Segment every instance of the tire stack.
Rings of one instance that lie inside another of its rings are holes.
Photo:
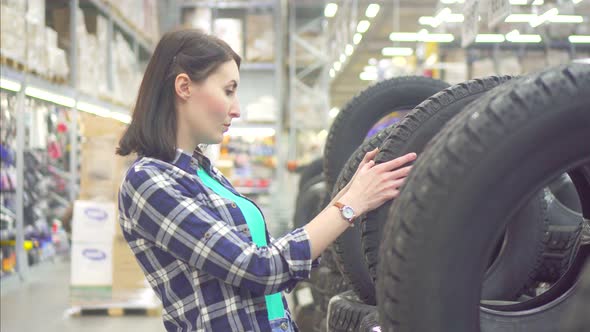
[[[352,99],[334,121],[327,140],[323,159],[313,162],[315,175],[322,183],[313,199],[305,198],[313,184],[301,184],[297,207],[302,209],[295,221],[301,226],[311,220],[351,179],[364,155],[379,146],[376,163],[382,163],[412,152],[418,153],[419,157],[399,197],[356,219],[359,225],[344,232],[322,256],[322,264],[309,281],[314,303],[306,305],[314,318],[309,330],[300,323],[309,320],[308,316],[297,322],[303,331],[531,331],[590,330],[580,322],[588,315],[566,315],[587,293],[581,280],[590,276],[581,269],[590,252],[590,142],[590,65],[571,65],[524,77],[494,76],[472,80],[449,87],[445,82],[419,77],[396,78],[376,84]],[[390,113],[402,111],[406,116],[368,138],[373,126]],[[304,208],[306,200],[315,202],[313,213],[303,216]]]

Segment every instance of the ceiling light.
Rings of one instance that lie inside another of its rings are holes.
[[[377,73],[366,72],[362,72],[361,74],[360,72],[359,78],[364,81],[372,81],[376,80],[378,76]]]
[[[436,54],[432,54],[426,59],[425,64],[426,67],[430,67],[434,65],[437,61],[438,63],[438,56]]]
[[[327,3],[324,10],[324,15],[327,17],[334,17],[338,9],[338,5],[335,3]]]
[[[341,54],[339,58],[339,62],[342,63],[344,63],[346,60],[346,56],[345,54]]]
[[[435,20],[434,17],[430,16],[423,16],[419,17],[418,21],[420,25],[427,25],[432,26],[435,24]]]
[[[335,118],[338,114],[340,112],[339,108],[335,107],[333,107],[333,108],[329,110],[329,115],[331,118]]]
[[[358,23],[357,28],[357,32],[362,33],[366,32],[369,28],[370,26],[370,22],[366,20],[362,20]]]
[[[329,76],[332,78],[336,77],[335,76],[335,71],[332,67],[329,71]]]
[[[539,26],[549,19],[558,15],[560,11],[556,8],[552,8],[536,18],[530,22],[531,27],[537,27]]]
[[[3,89],[12,91],[16,92],[20,91],[22,87],[21,83],[7,79],[3,78],[0,78],[0,88]]]
[[[590,43],[590,35],[570,35],[568,38],[569,42],[572,43]]]
[[[556,15],[558,16],[551,17],[547,20],[553,23],[582,23],[584,22],[584,18],[582,16],[578,15]]]
[[[337,71],[339,71],[340,70],[342,66],[341,62],[337,61],[333,64],[333,68]]]
[[[505,20],[505,22],[510,23],[525,23],[530,22],[535,19],[538,16],[534,14],[510,14]]]
[[[581,2],[583,0],[572,0],[573,4],[577,4]]]
[[[520,34],[518,30],[514,30],[506,34],[506,38],[509,42],[518,43],[540,43],[542,40],[541,36],[537,34],[530,34],[526,35],[524,34]]]
[[[110,117],[123,123],[130,124],[131,122],[131,116],[127,114],[116,112],[111,112],[111,113]]]
[[[501,43],[505,41],[505,39],[504,35],[498,34],[478,34],[476,37],[475,42],[478,43]]]
[[[520,5],[522,6],[527,5],[528,1],[529,0],[511,0],[509,1],[511,5]]]
[[[445,22],[448,17],[448,16],[452,14],[452,12],[450,8],[446,7],[447,8],[443,8],[434,18],[434,23],[433,27],[437,27],[438,26],[443,22]]]
[[[76,103],[74,99],[72,98],[57,94],[30,86],[25,88],[25,94],[28,96],[61,105],[67,107],[74,107]]]
[[[378,13],[380,9],[380,5],[378,4],[372,3],[374,4],[370,4],[367,8],[365,14],[368,18],[374,18]]]
[[[354,47],[351,44],[347,44],[345,48],[345,53],[347,56],[351,56],[352,55],[354,51]]]
[[[413,54],[413,49],[408,47],[386,47],[382,49],[382,55],[385,56],[409,56]]]
[[[410,42],[414,41],[418,41],[418,34],[416,33],[391,33],[389,37],[391,41],[410,41]]]
[[[540,6],[544,4],[544,0],[534,0],[532,3],[532,5],[536,6]]]
[[[80,101],[78,101],[76,105],[76,108],[81,111],[93,114],[98,116],[105,117],[111,117],[113,112],[105,108],[99,106],[84,102]]]
[[[421,41],[426,42],[431,42],[446,43],[453,42],[455,38],[452,34],[427,34],[421,38]]]
[[[356,45],[358,45],[362,39],[362,34],[358,33],[355,33],[353,37],[353,43]]]

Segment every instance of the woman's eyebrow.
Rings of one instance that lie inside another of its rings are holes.
[[[232,80],[228,82],[228,85],[230,85],[234,88],[237,88],[238,84],[236,80]]]

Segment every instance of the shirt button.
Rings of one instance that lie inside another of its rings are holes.
[[[231,203],[231,207],[234,208],[238,207],[237,206],[235,203]]]
[[[280,324],[280,328],[284,331],[287,331],[288,327],[288,326],[287,322],[284,322]]]
[[[207,239],[209,239],[211,236],[212,235],[208,232],[204,234],[204,237]]]

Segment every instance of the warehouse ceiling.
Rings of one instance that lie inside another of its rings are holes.
[[[456,41],[444,47],[460,48],[461,28],[461,23],[444,23],[435,28],[431,26],[419,25],[419,18],[423,16],[436,16],[443,8],[449,8],[453,14],[461,14],[464,4],[462,0],[401,0],[395,5],[396,1],[376,1],[358,0],[358,19],[364,19],[365,10],[369,4],[376,3],[381,6],[378,15],[371,20],[371,27],[364,34],[360,44],[355,47],[354,53],[350,56],[331,82],[331,106],[341,108],[356,94],[374,82],[360,80],[359,76],[371,58],[379,60],[385,58],[381,53],[383,47],[391,46],[398,46],[415,48],[417,43],[400,42],[396,45],[389,38],[390,32],[417,32],[425,28],[431,33],[450,33],[454,35]],[[505,34],[517,28],[522,33],[533,33],[542,35],[544,41],[550,40],[566,43],[570,34],[590,35],[590,0],[520,0],[527,5],[511,5],[512,14],[527,14],[536,13],[540,15],[553,8],[559,8],[559,15],[581,15],[585,21],[576,24],[568,23],[549,23],[543,24],[536,28],[532,28],[529,23],[503,23],[493,30],[488,29],[486,24],[480,22],[479,33],[494,33]],[[341,7],[348,0],[334,1]],[[480,10],[481,16],[486,15],[485,11]],[[328,21],[337,19],[338,11],[335,16]],[[584,44],[586,51],[589,44]],[[511,0],[514,4],[519,0]]]

